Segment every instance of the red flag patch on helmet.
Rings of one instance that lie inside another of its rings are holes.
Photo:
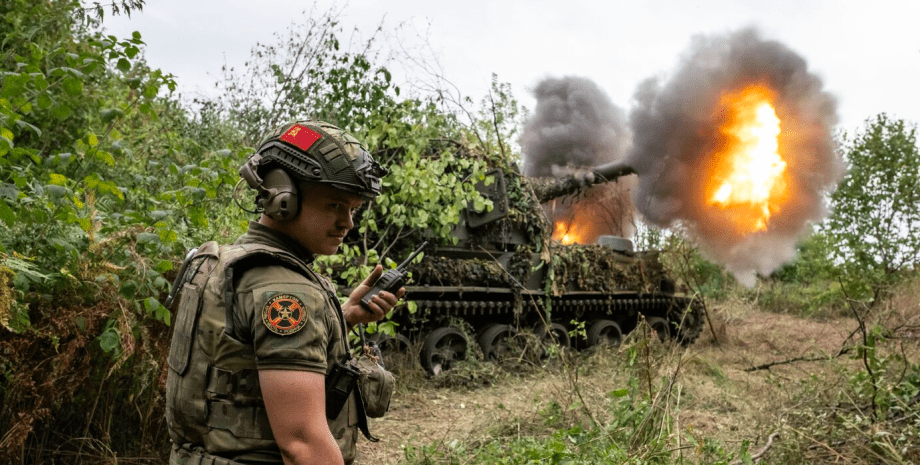
[[[293,334],[302,329],[306,321],[305,311],[303,301],[291,294],[280,294],[269,299],[263,307],[262,312],[262,322],[271,332],[281,335],[288,335]]]
[[[281,140],[289,143],[299,148],[304,151],[308,150],[316,141],[323,137],[321,134],[306,127],[295,124],[280,137]]]

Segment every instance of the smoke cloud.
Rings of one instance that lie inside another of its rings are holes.
[[[629,140],[624,112],[613,104],[605,93],[592,80],[576,77],[548,78],[539,83],[534,92],[537,102],[535,112],[525,125],[521,141],[524,154],[524,175],[539,177],[556,175],[573,167],[588,167],[622,158]]]
[[[780,42],[765,40],[751,27],[731,34],[695,37],[674,73],[665,78],[651,78],[639,85],[627,125],[622,113],[594,83],[583,78],[546,79],[536,87],[537,109],[526,124],[521,141],[524,154],[523,173],[528,176],[561,176],[573,170],[623,160],[635,169],[638,176],[591,188],[583,199],[550,202],[547,206],[552,220],[579,223],[579,243],[591,243],[601,234],[631,235],[634,208],[648,225],[680,231],[698,244],[707,257],[722,264],[743,283],[753,285],[756,274],[768,275],[795,256],[795,245],[811,223],[818,223],[827,215],[825,200],[844,174],[844,163],[837,152],[832,132],[837,120],[835,99],[823,89],[821,79],[809,71],[805,60]],[[716,164],[714,155],[724,148],[728,137],[719,132],[727,117],[720,103],[725,97],[753,85],[767,86],[772,92],[776,114],[780,121],[779,150],[786,165],[786,200],[772,209],[764,228],[752,233],[737,228],[737,209],[712,207],[706,200],[707,180]],[[627,189],[632,189],[632,204],[627,200]]]
[[[561,176],[580,168],[586,168],[622,159],[629,143],[629,135],[624,112],[613,104],[605,93],[593,81],[578,77],[547,78],[538,84],[534,92],[537,102],[534,113],[525,125],[521,140],[523,152],[523,174],[532,177]],[[600,234],[631,235],[633,210],[629,201],[626,183],[621,182],[591,187],[582,199],[550,202],[547,206],[550,220],[579,223],[580,242],[593,243]]]
[[[675,73],[665,80],[650,79],[639,85],[629,119],[634,138],[626,161],[637,171],[639,182],[632,200],[646,222],[662,228],[680,228],[697,242],[708,257],[723,264],[743,283],[753,284],[756,272],[766,276],[794,257],[796,243],[810,223],[821,221],[826,216],[825,196],[836,187],[844,172],[843,163],[836,151],[832,131],[837,121],[835,99],[823,90],[821,79],[809,72],[805,60],[781,43],[762,39],[755,29],[746,29],[729,35],[696,37]],[[718,102],[724,94],[758,83],[767,85],[777,93],[776,112],[781,122],[780,151],[787,164],[789,201],[771,215],[765,230],[746,234],[735,233],[731,223],[731,212],[716,211],[703,200],[704,177],[713,154],[720,148]]]

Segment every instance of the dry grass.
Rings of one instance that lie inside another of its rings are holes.
[[[859,341],[853,334],[859,323],[853,318],[808,319],[786,314],[766,313],[738,299],[711,305],[714,334],[708,329],[697,343],[685,350],[673,346],[656,344],[648,352],[649,364],[642,360],[630,367],[626,360],[628,350],[577,358],[579,365],[577,380],[572,369],[555,368],[515,377],[504,370],[492,370],[495,378],[486,388],[440,388],[420,378],[400,387],[388,415],[372,424],[372,430],[382,439],[378,444],[358,443],[362,463],[399,463],[406,444],[448,447],[453,441],[474,445],[497,437],[538,436],[552,429],[552,423],[574,424],[593,418],[604,424],[610,392],[628,386],[631,375],[659,387],[662,375],[676,380],[680,399],[671,397],[666,406],[679,434],[714,440],[732,452],[740,449],[742,441],[749,441],[752,452],[763,446],[772,433],[780,433],[770,451],[762,457],[766,463],[821,463],[824,459],[842,460],[839,455],[820,453],[825,445],[819,438],[808,439],[801,412],[834,402],[845,392],[852,376],[862,370],[862,360],[840,350]],[[872,321],[891,329],[899,344],[882,350],[900,351],[912,358],[920,354],[920,279],[901,289],[888,304],[873,313]],[[552,418],[547,408],[554,401],[559,407],[553,415],[566,418]],[[686,449],[683,453],[691,459],[698,450]],[[796,458],[788,449],[805,448]],[[780,362],[767,368],[752,368]]]

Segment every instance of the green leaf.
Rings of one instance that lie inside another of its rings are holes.
[[[35,136],[41,137],[42,133],[41,129],[34,125],[28,122],[23,120],[18,120],[20,121],[16,121],[16,125],[23,129],[28,129],[33,131],[37,135]]]
[[[94,189],[98,187],[100,180],[99,176],[95,173],[89,175],[84,178],[84,183],[87,188]]]
[[[115,166],[115,160],[111,153],[101,150],[95,151],[94,157],[110,166]]]
[[[72,196],[74,191],[64,186],[50,184],[43,187],[46,193],[54,200],[60,200],[66,197]]]
[[[149,84],[144,88],[143,93],[144,97],[150,99],[155,98],[157,94],[158,90],[158,86],[157,86],[153,84]]]
[[[16,220],[16,216],[12,209],[8,205],[5,199],[0,198],[0,220],[2,220],[9,226],[13,226]]]
[[[99,183],[99,189],[103,192],[109,193],[113,195],[121,200],[124,200],[124,194],[114,182],[108,181],[103,181]]]
[[[173,262],[169,260],[161,260],[156,263],[155,269],[157,272],[162,273],[172,270],[174,266]]]
[[[38,97],[36,102],[39,109],[43,110],[47,110],[49,108],[53,105],[53,101],[50,96],[46,93],[41,93]]]
[[[120,347],[120,338],[113,326],[105,329],[103,333],[97,338],[101,349],[106,353],[111,353]]]
[[[66,93],[73,96],[78,96],[82,94],[83,90],[83,85],[82,81],[72,76],[66,76],[63,80],[63,88]]]
[[[157,114],[153,111],[153,107],[149,101],[145,101],[138,106],[139,112],[150,117],[156,121],[158,118]]]
[[[109,123],[114,120],[118,118],[122,118],[124,116],[124,112],[119,109],[113,108],[104,110],[100,113],[100,117],[103,123]]]
[[[128,59],[124,58],[120,58],[117,63],[116,68],[121,71],[126,73],[130,70],[131,66],[130,62]]]
[[[57,106],[52,109],[52,116],[56,119],[61,120],[65,119],[70,116],[72,110],[68,105],[62,104]]]
[[[54,185],[62,186],[66,186],[68,179],[66,176],[60,174],[54,173],[50,173],[49,177],[50,179],[50,183]]]
[[[145,309],[149,312],[153,313],[161,307],[163,306],[156,298],[152,297],[147,297],[143,302]]]
[[[172,212],[169,210],[154,210],[149,213],[150,217],[155,221],[159,221],[170,216]]]
[[[120,294],[124,297],[130,299],[136,295],[139,284],[133,280],[129,280],[122,283],[119,290]]]
[[[137,242],[142,244],[151,243],[160,243],[160,236],[155,233],[150,233],[144,232],[138,234],[137,238]]]

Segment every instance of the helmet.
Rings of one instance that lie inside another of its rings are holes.
[[[315,182],[324,184],[371,199],[380,194],[381,178],[389,172],[378,164],[358,140],[338,127],[322,121],[311,120],[291,123],[279,127],[269,133],[261,142],[258,149],[240,169],[240,174],[254,189],[261,190],[262,178],[275,169],[281,169],[296,182]]]

